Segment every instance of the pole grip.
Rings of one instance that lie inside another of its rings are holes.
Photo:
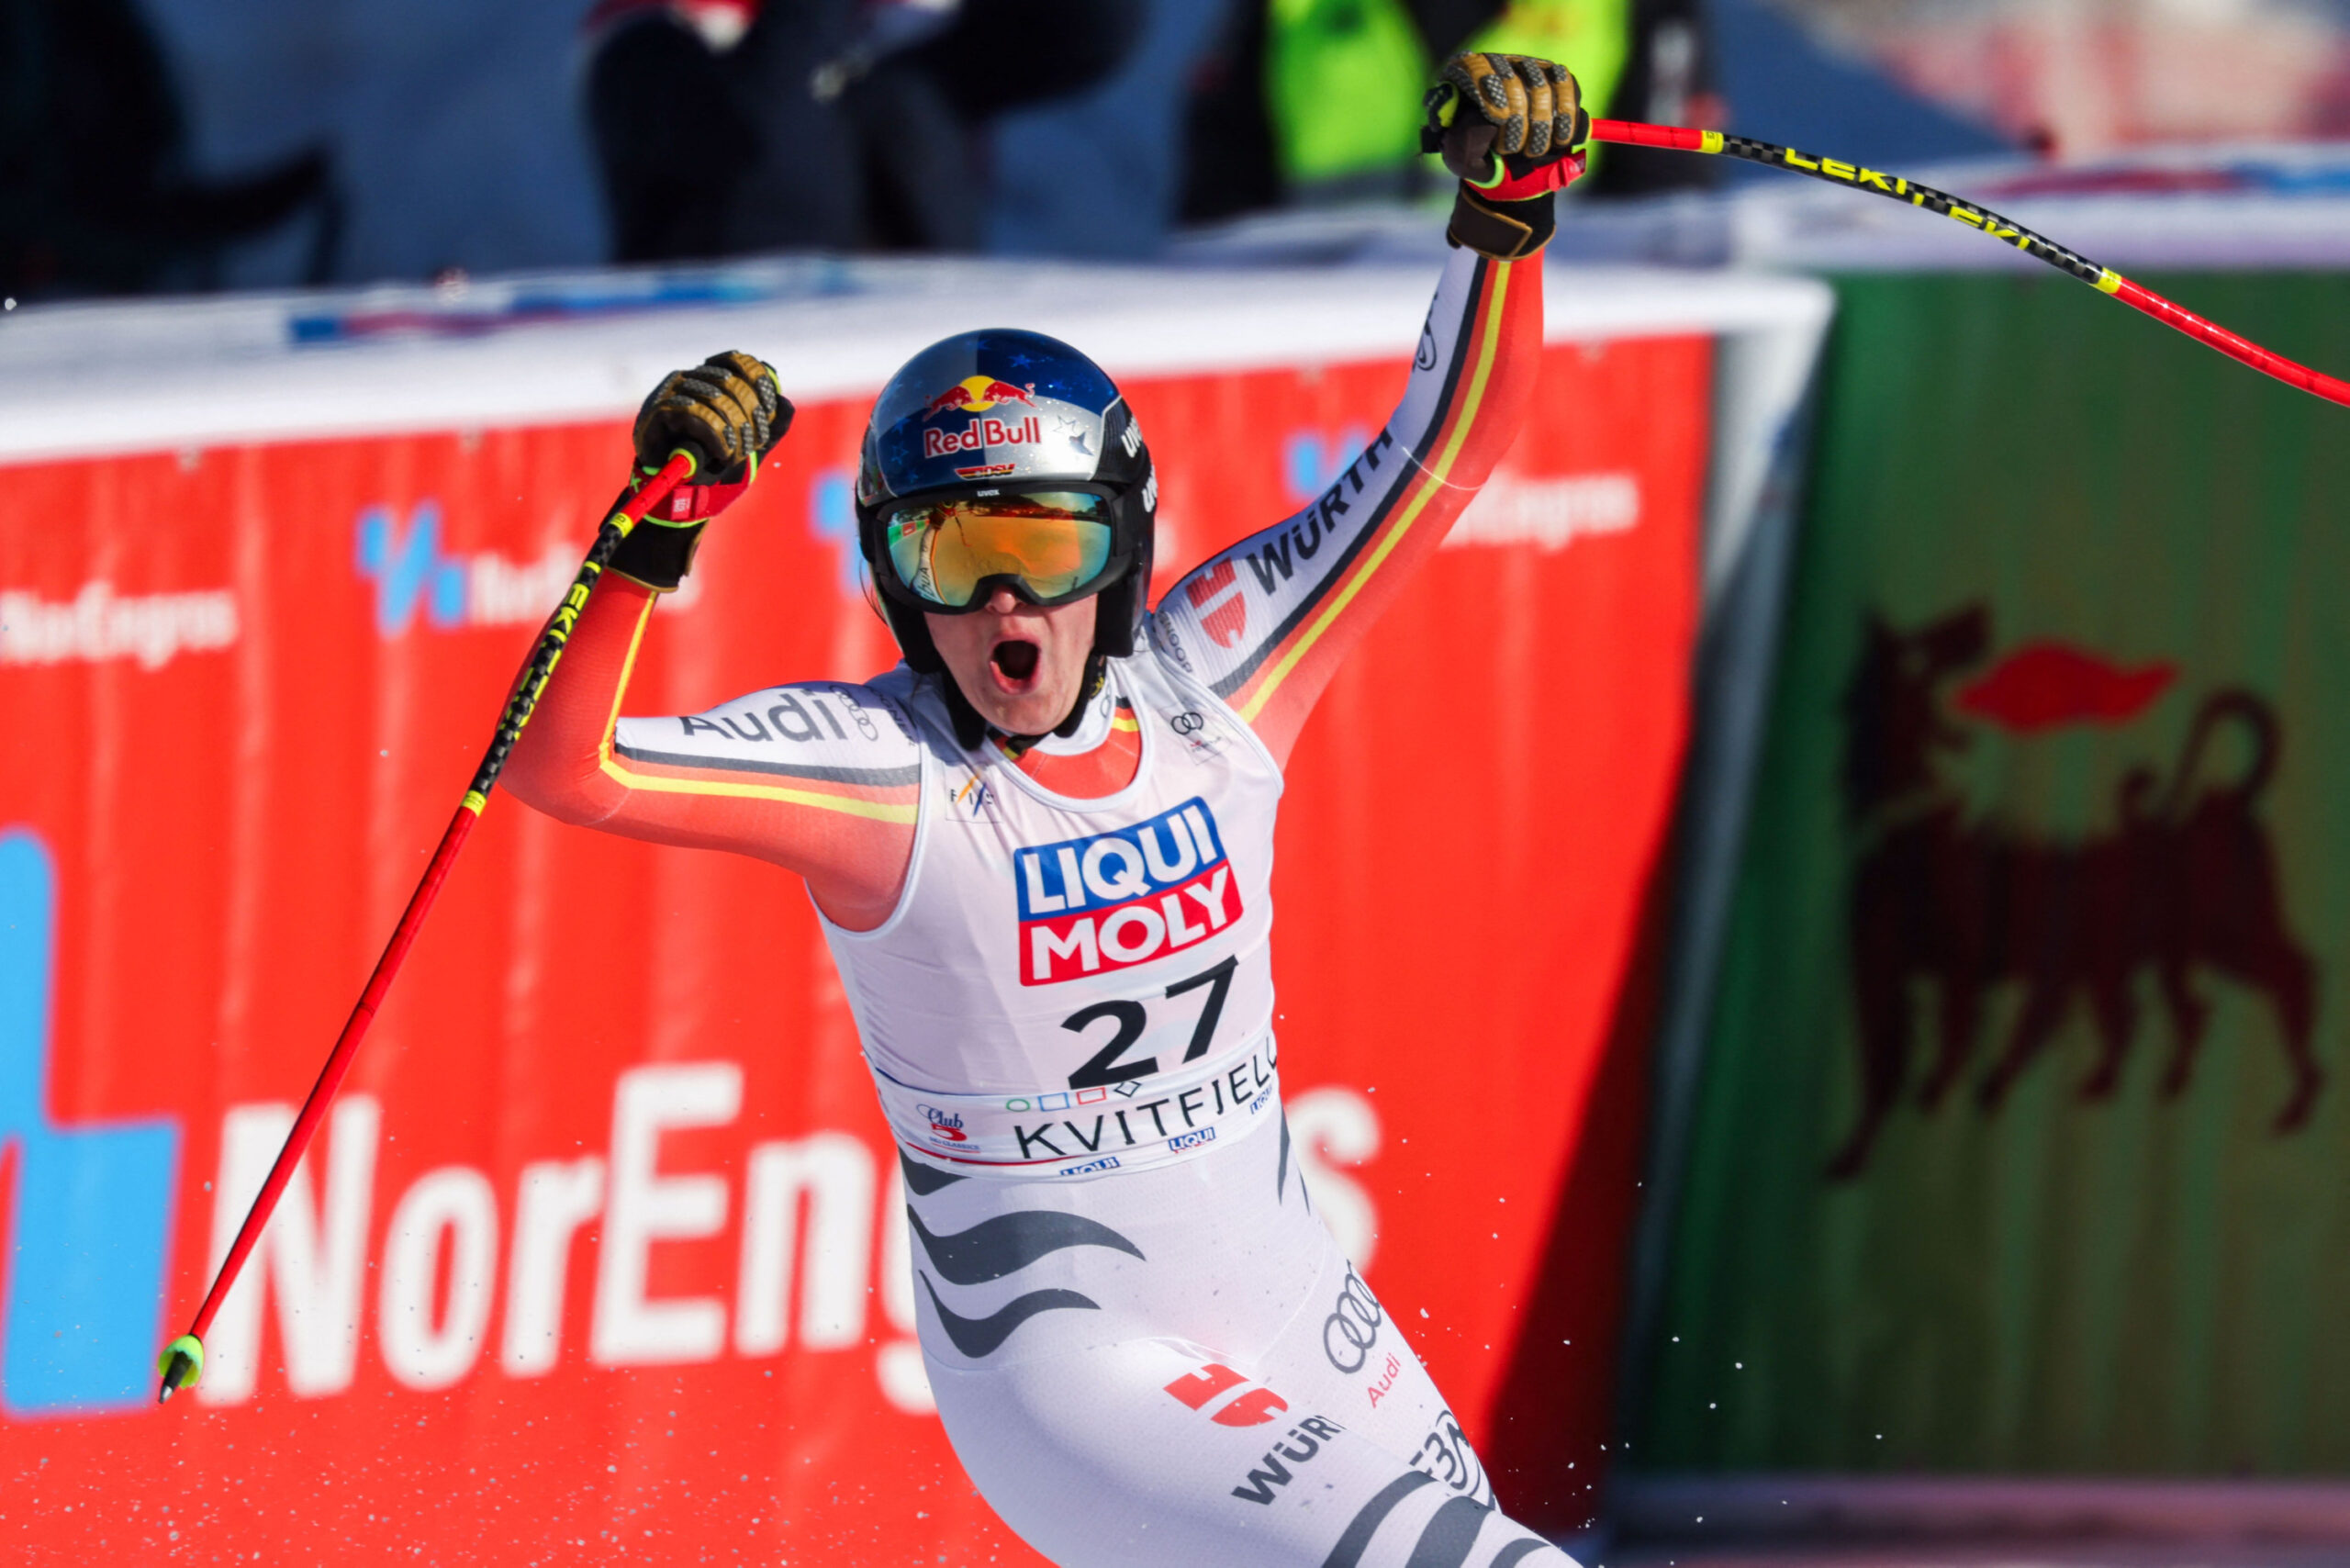
[[[1718,147],[1707,145],[1708,133],[1698,129],[1651,125],[1637,122],[1595,118],[1591,123],[1590,138],[1598,142],[1696,152],[1718,151]]]

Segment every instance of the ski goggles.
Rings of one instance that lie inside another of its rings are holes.
[[[885,508],[879,520],[885,554],[899,583],[923,607],[949,612],[977,609],[1000,583],[1041,607],[1070,600],[1100,588],[1111,570],[1115,535],[1110,498],[1083,490],[1037,490],[908,501]]]

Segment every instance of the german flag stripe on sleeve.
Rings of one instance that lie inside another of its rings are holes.
[[[1380,433],[1323,495],[1283,522],[1250,537],[1192,572],[1159,604],[1154,628],[1159,643],[1253,723],[1278,704],[1311,704],[1346,648],[1366,629],[1418,561],[1432,553],[1514,435],[1540,353],[1540,261],[1498,263],[1464,251],[1454,253],[1430,311],[1403,402]]]
[[[641,644],[645,621],[640,621],[605,730],[599,767],[605,776],[631,791],[723,801],[765,801],[880,822],[911,824],[915,821],[922,767],[910,726],[890,700],[867,688],[834,682],[796,683],[745,696],[698,715],[622,720],[617,712]]]

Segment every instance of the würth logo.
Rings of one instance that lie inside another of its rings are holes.
[[[1221,647],[1236,646],[1247,629],[1247,604],[1245,595],[1239,588],[1234,561],[1228,557],[1215,563],[1185,585],[1186,599],[1199,614],[1202,632]]]
[[[2211,1016],[2200,981],[2223,977],[2262,996],[2273,1014],[2289,1083],[2272,1126],[2287,1134],[2305,1125],[2324,1080],[2311,1046],[2318,972],[2287,924],[2277,850],[2257,809],[2280,764],[2281,729],[2272,704],[2245,689],[2221,689],[2201,698],[2167,771],[2136,766],[2114,787],[2110,826],[2067,842],[1970,812],[1942,767],[1990,728],[2026,737],[2084,725],[2127,726],[2148,715],[2178,678],[2166,663],[2133,666],[2061,643],[2027,644],[1952,694],[1961,723],[1943,710],[1944,687],[1987,656],[1989,615],[1979,604],[1912,632],[1870,617],[1862,655],[1844,696],[1843,805],[1863,847],[1852,871],[1847,916],[1857,1012],[1861,1105],[1857,1123],[1827,1170],[1831,1181],[1859,1175],[1911,1077],[1925,1014],[1937,1020],[1939,1039],[1918,1095],[1930,1113],[1970,1070],[1993,988],[2012,982],[2020,993],[2008,1037],[1973,1088],[1981,1109],[1995,1113],[2071,1013],[2086,1001],[2100,1048],[2076,1095],[2096,1102],[2114,1096],[2139,1032],[2138,980],[2153,978],[2173,1043],[2159,1091],[2168,1100],[2187,1090]]]
[[[1025,985],[1049,984],[1138,964],[1190,947],[1226,926],[1241,913],[1240,899],[1210,810],[1196,797],[1158,816],[1119,831],[1015,851],[1014,864],[1020,929],[1021,980]]]

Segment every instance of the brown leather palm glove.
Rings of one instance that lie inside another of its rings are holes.
[[[1590,118],[1581,103],[1579,84],[1563,65],[1527,56],[1471,52],[1455,56],[1441,68],[1439,84],[1427,95],[1428,120],[1422,136],[1423,151],[1439,154],[1449,170],[1463,181],[1447,238],[1496,260],[1516,260],[1539,251],[1556,227],[1550,196],[1583,174]]]
[[[784,432],[777,424],[779,410],[788,427],[789,409],[781,398],[775,371],[766,363],[737,350],[711,356],[696,368],[672,373],[660,383],[641,408],[632,433],[638,463],[646,472],[656,471],[677,449],[692,453],[698,466],[692,477],[705,487],[743,481],[748,465],[766,455]]]
[[[665,377],[642,406],[632,432],[637,465],[630,494],[681,449],[694,457],[696,472],[658,504],[616,549],[608,568],[657,590],[674,589],[683,581],[707,521],[749,489],[764,459],[789,430],[795,409],[781,395],[773,367],[749,354],[734,350]]]

